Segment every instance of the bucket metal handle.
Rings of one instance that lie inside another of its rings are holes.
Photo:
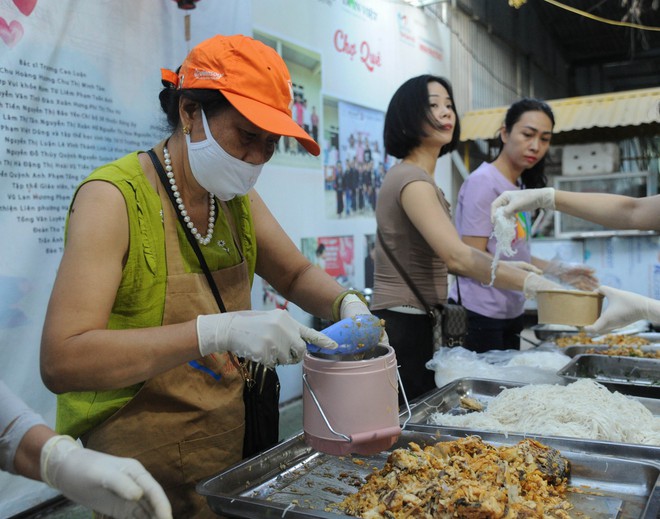
[[[307,374],[303,373],[302,377],[303,381],[309,392],[320,414],[331,433],[344,439],[350,443],[355,439],[357,439],[354,437],[363,433],[359,433],[350,437],[342,433],[335,431],[329,422],[318,400],[307,379]],[[400,375],[397,366],[397,379],[402,391],[407,410],[408,416],[403,425],[395,427],[397,429],[404,429],[410,420],[412,415],[411,409],[408,401]],[[385,436],[396,434],[388,428],[386,431]],[[369,434],[370,438],[374,433],[370,432]]]
[[[349,443],[352,441],[350,437],[342,433],[335,431],[330,424],[327,418],[322,409],[320,404],[307,379],[307,374],[303,372],[302,378],[304,383],[311,395],[315,404],[321,415],[325,423],[328,428],[334,435],[339,436],[345,439]]]
[[[398,382],[402,392],[406,407],[408,416],[401,427],[401,429],[405,429],[405,428],[411,419],[412,418],[412,414],[410,406],[404,387],[403,383],[401,379],[399,371],[397,366],[397,376]]]

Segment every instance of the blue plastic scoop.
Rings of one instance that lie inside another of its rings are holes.
[[[321,353],[325,355],[351,355],[366,352],[377,346],[383,331],[383,326],[379,317],[369,314],[365,314],[343,319],[335,323],[321,331],[321,332],[335,341],[338,345],[337,349],[329,349],[320,347],[307,342],[307,348],[310,353]]]

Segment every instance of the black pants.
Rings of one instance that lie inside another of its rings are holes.
[[[520,334],[524,327],[524,316],[521,315],[515,318],[507,319],[500,319],[488,317],[468,310],[468,333],[464,345],[466,349],[480,353],[491,350],[520,349]]]
[[[406,314],[387,310],[375,310],[371,312],[385,321],[385,328],[391,345],[395,351],[399,372],[405,392],[409,402],[414,399],[436,388],[435,381],[435,372],[426,368],[425,364],[433,358],[433,348],[431,320],[429,316],[423,315]],[[404,405],[403,394],[399,390],[399,405]]]

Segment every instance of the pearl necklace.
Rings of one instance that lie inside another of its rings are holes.
[[[178,210],[190,231],[200,245],[208,245],[212,238],[215,222],[215,214],[216,216],[214,195],[209,192],[209,211],[207,231],[206,236],[202,236],[188,215],[180,193],[174,177],[173,169],[171,165],[171,158],[167,147],[164,147],[164,154],[166,174],[169,180],[170,186],[177,204]]]

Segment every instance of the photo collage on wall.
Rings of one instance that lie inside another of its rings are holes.
[[[393,165],[393,158],[385,154],[383,140],[384,113],[326,97],[324,101],[324,127],[323,166],[325,198],[325,215],[328,220],[347,221],[358,218],[375,220],[375,211],[378,194],[387,170]],[[373,233],[355,237],[356,240],[363,240],[364,269],[362,277],[349,287],[361,290],[369,302],[373,286],[374,267],[373,254],[375,242]]]
[[[327,273],[334,278],[343,286],[347,288],[355,286],[354,244],[354,240],[352,236],[331,236],[329,237],[317,237],[303,238],[301,241],[301,251],[312,263],[322,269]]]
[[[273,288],[271,284],[266,281],[265,279],[261,278],[262,288],[262,310],[272,310],[279,309],[286,310],[288,309],[289,301],[287,300]]]
[[[384,112],[368,108],[322,94],[322,56],[318,53],[272,35],[256,31],[254,37],[275,49],[283,58],[291,74],[293,99],[292,118],[320,144],[322,152],[320,157],[314,157],[305,151],[294,138],[281,137],[271,163],[282,166],[321,170],[325,217],[329,220],[375,219],[376,201],[384,176],[393,163],[393,158],[385,154],[383,140]],[[322,268],[346,288],[364,289],[368,295],[373,285],[373,258],[374,234],[352,236],[333,236],[302,238],[301,251],[314,264]],[[288,302],[271,286],[264,283],[262,292],[264,308],[286,308]],[[354,243],[359,243],[364,255],[364,270],[360,280],[355,279]]]
[[[331,219],[344,219],[360,217],[374,217],[377,197],[384,176],[391,163],[391,159],[384,154],[383,136],[384,113],[341,101],[334,101],[327,98],[324,101],[324,137],[323,164],[326,207],[326,216]]]
[[[321,69],[321,58],[320,54],[294,44],[260,32],[255,32],[254,37],[273,48],[281,55],[286,64],[291,76],[293,100],[291,107],[292,119],[319,143],[321,114],[321,88],[322,84]],[[278,165],[305,168],[318,168],[320,164],[320,159],[310,154],[292,137],[282,136],[275,152],[270,162]]]

